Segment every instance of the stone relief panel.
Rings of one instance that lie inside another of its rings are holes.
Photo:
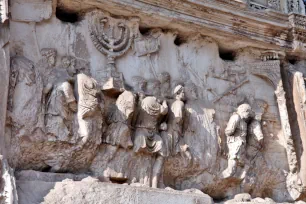
[[[276,10],[280,10],[281,9],[280,5],[280,1],[278,0],[251,0],[250,2],[250,6],[252,9],[261,10],[268,9],[268,8]]]
[[[1,1],[0,2],[0,8],[1,6],[0,11],[0,17],[1,23],[6,22],[4,21],[8,20],[8,11],[9,13],[8,8],[8,2],[7,0],[3,0]]]
[[[296,157],[289,125],[288,129],[288,114],[280,74],[281,65],[278,56],[260,50],[247,48],[238,50],[234,59],[226,60],[220,58],[218,44],[212,38],[196,35],[187,39],[180,46],[174,43],[179,34],[174,31],[152,29],[142,34],[139,30],[139,19],[133,18],[114,17],[104,12],[96,10],[86,14],[82,20],[76,24],[66,24],[53,17],[48,23],[28,24],[12,21],[12,29],[25,31],[13,33],[11,47],[12,61],[8,110],[8,124],[11,141],[11,153],[10,164],[17,169],[32,169],[42,171],[80,173],[88,172],[104,181],[159,188],[167,187],[179,190],[197,188],[217,199],[221,199],[242,192],[249,192],[252,196],[271,197],[280,200],[296,199],[291,190],[296,188],[287,175],[296,176]]]
[[[305,60],[295,64],[290,63],[286,64],[286,79],[288,88],[293,91],[288,94],[289,96],[290,107],[288,110],[292,117],[290,123],[292,130],[296,151],[298,167],[297,172],[299,177],[300,188],[296,188],[296,192],[304,191],[302,187],[305,182],[305,163],[303,158],[305,157],[304,149],[305,145],[305,138],[304,134],[305,124],[304,119],[305,113],[304,109],[305,87],[305,81],[304,77],[305,71],[304,72]],[[293,180],[288,184],[294,183]]]
[[[249,3],[250,10],[251,9],[257,11],[272,10],[284,13],[293,13],[305,15],[305,8],[304,1],[302,0],[257,0],[250,0]]]
[[[128,51],[131,45],[137,34],[138,29],[137,18],[132,19],[129,21],[117,19],[113,18],[106,14],[100,11],[94,11],[90,13],[90,19],[89,30],[91,39],[95,47],[102,53],[106,55],[107,59],[106,70],[103,70],[104,67],[100,67],[101,71],[96,74],[99,76],[99,83],[101,83],[104,91],[113,92],[113,93],[122,92],[124,91],[123,78],[122,74],[116,71],[115,63],[115,59]]]

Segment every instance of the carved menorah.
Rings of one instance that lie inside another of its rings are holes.
[[[95,47],[102,53],[106,55],[107,59],[105,70],[101,75],[103,75],[101,79],[103,84],[102,87],[103,90],[110,90],[113,92],[121,92],[124,90],[122,73],[116,72],[115,59],[120,56],[121,56],[129,50],[134,39],[134,35],[130,28],[123,22],[119,20],[104,16],[103,13],[93,12],[92,21],[89,26],[90,36],[92,40]],[[107,29],[106,27],[107,23],[109,25]]]

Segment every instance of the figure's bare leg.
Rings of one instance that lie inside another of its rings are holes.
[[[153,169],[152,184],[152,188],[158,188],[158,182],[160,175],[162,171],[164,159],[162,156],[158,155],[154,164]]]
[[[193,160],[191,152],[187,149],[186,151],[182,152],[184,158],[185,157],[186,158],[188,163],[187,164],[185,167],[188,167],[192,166],[193,162]]]
[[[250,167],[248,164],[244,164],[243,166],[243,170],[240,176],[241,179],[244,179],[246,177],[246,173],[247,174]]]
[[[237,161],[234,159],[229,159],[228,161],[228,165],[227,169],[225,169],[222,173],[223,178],[227,178],[231,177],[236,173],[237,165]]]
[[[192,166],[193,162],[193,157],[189,149],[189,146],[186,144],[180,144],[180,153],[183,158],[187,160],[187,165],[185,165],[185,167],[189,167]],[[183,139],[182,137],[181,139]]]

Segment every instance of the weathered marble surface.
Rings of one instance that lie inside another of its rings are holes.
[[[0,72],[1,79],[0,84],[0,93],[2,97],[2,99],[0,102],[0,155],[6,155],[7,153],[7,147],[9,143],[9,138],[5,137],[5,133],[6,115],[7,111],[8,91],[9,83],[10,67],[9,46],[8,44],[9,40],[10,33],[8,25],[0,25],[0,44],[1,52],[0,61],[2,65]]]
[[[3,156],[0,156],[0,203],[3,204],[16,204],[18,203],[18,199],[15,180],[14,174],[14,171],[9,165],[6,159],[3,158]]]
[[[65,180],[61,182],[26,181],[17,181],[17,188],[19,191],[20,204],[41,203],[92,203],[111,204],[115,203],[130,204],[139,204],[143,203],[152,204],[156,203],[165,204],[207,204],[214,203],[212,199],[208,195],[202,194],[180,192],[155,189],[144,187],[133,187],[125,185],[102,183],[98,181],[90,179],[79,181],[75,181]]]
[[[138,38],[157,38],[160,42],[160,49],[151,56],[138,56],[133,49],[128,50],[124,56],[116,60],[116,69],[124,75],[124,83],[133,88],[133,77],[141,75],[147,83],[145,94],[159,96],[155,76],[166,71],[170,74],[170,94],[176,84],[184,83],[186,90],[186,103],[184,109],[186,116],[183,133],[185,142],[192,156],[192,160],[188,162],[188,157],[181,155],[172,156],[164,160],[163,170],[157,170],[156,175],[162,175],[156,186],[171,186],[176,189],[197,188],[206,192],[210,192],[216,198],[221,198],[241,192],[241,187],[253,192],[254,196],[262,196],[266,187],[254,187],[255,183],[262,186],[267,186],[271,189],[285,189],[285,174],[277,169],[287,169],[286,150],[285,142],[279,129],[281,125],[278,113],[277,102],[274,97],[274,88],[265,80],[250,72],[253,68],[253,64],[259,63],[257,69],[261,69],[260,50],[243,49],[237,54],[235,62],[225,61],[219,57],[217,43],[211,38],[196,36],[187,40],[183,45],[177,46],[173,43],[177,33],[154,30],[145,36],[138,33]],[[59,135],[45,134],[44,126],[40,127],[40,112],[36,108],[36,101],[31,102],[35,111],[31,111],[32,116],[24,112],[18,112],[18,106],[21,111],[24,100],[21,94],[15,94],[17,98],[10,98],[18,102],[12,110],[12,123],[13,127],[12,131],[11,165],[19,169],[33,169],[42,171],[65,172],[73,173],[90,171],[96,176],[101,176],[116,182],[140,182],[149,186],[156,176],[151,172],[155,165],[155,156],[137,154],[131,149],[122,149],[116,144],[103,144],[98,148],[105,129],[109,128],[104,121],[100,127],[100,113],[96,112],[95,116],[81,109],[82,91],[78,78],[72,78],[71,84],[75,92],[79,107],[77,113],[69,111],[72,116],[69,120],[63,116],[59,116],[66,120],[67,127],[71,127],[68,139],[64,139]],[[33,33],[33,25],[12,21],[12,29],[19,29],[24,26],[24,33],[14,32],[12,39],[12,50],[19,52],[18,46],[22,45],[23,55],[30,60],[23,70],[34,69],[43,69],[35,75],[35,83],[28,83],[26,78],[19,78],[20,84],[15,86],[15,93],[19,88],[33,90],[33,96],[27,95],[31,100],[40,99],[39,92],[34,90],[41,89],[39,80],[43,80],[44,87],[48,84],[44,79],[49,80],[44,74],[50,70],[57,70],[63,67],[61,58],[67,55],[64,50],[69,49],[77,59],[75,66],[76,72],[86,72],[91,73],[94,79],[96,75],[97,85],[101,83],[98,76],[104,69],[103,65],[107,64],[107,59],[92,44],[88,31],[90,15],[86,15],[83,21],[76,25],[65,24],[53,17],[48,24],[35,24],[35,44],[30,43],[31,39],[23,37],[25,33]],[[227,150],[224,133],[225,126],[231,113],[235,110],[239,103],[248,102],[255,108],[258,100],[264,100],[268,105],[265,132],[265,148],[261,156],[256,157],[253,163],[258,162],[262,164],[260,168],[256,167],[248,172],[260,172],[263,168],[267,168],[266,173],[276,175],[270,182],[265,175],[256,173],[262,182],[256,182],[253,177],[250,183],[240,185],[241,178],[235,178],[235,185],[231,188],[226,188],[228,181],[219,176],[226,167],[226,158]],[[93,98],[88,99],[93,102],[91,109],[101,108],[101,114],[107,118],[112,112],[111,106],[117,96],[96,97],[95,94],[99,92],[97,87]],[[56,49],[58,55],[51,58],[46,54],[46,58],[39,57],[40,49],[51,46]],[[282,200],[289,197],[281,191],[272,192],[268,195]],[[29,128],[38,127],[24,131],[30,120],[19,120],[21,117],[38,117]],[[58,34],[64,38],[55,39],[50,36],[49,29]],[[65,103],[52,104],[52,100],[49,100],[54,107],[66,107]],[[77,50],[80,43],[84,44],[83,50]],[[264,93],[255,86],[259,86],[268,91]],[[56,130],[62,122],[56,122],[54,128]],[[156,168],[161,168],[161,160],[158,160]],[[167,99],[169,109],[173,99]],[[87,62],[87,67],[83,67],[83,61]],[[48,99],[40,108],[48,104]],[[243,66],[247,62],[252,66]],[[142,95],[136,92],[138,99]],[[159,133],[162,137],[163,131],[158,130]],[[88,121],[83,121],[85,115]],[[128,137],[134,138],[133,133]],[[21,68],[15,70],[21,72]],[[144,117],[143,120],[151,120]],[[17,76],[22,77],[22,73]]]
[[[131,203],[158,203],[203,202],[212,202],[209,196],[181,194],[177,191],[203,192],[217,200],[229,202],[263,201],[259,199],[268,197],[278,202],[291,202],[305,199],[305,137],[303,132],[305,128],[305,87],[304,80],[305,70],[306,18],[303,4],[297,0],[280,1],[276,0],[228,1],[157,1],[150,0],[136,1],[95,1],[62,0],[56,1],[25,0],[12,0],[9,29],[1,29],[0,43],[3,53],[0,85],[0,93],[4,96],[0,103],[0,152],[12,168],[16,169],[17,187],[19,203],[42,202],[43,197],[45,203],[64,202],[74,198],[76,203],[82,203],[82,191],[88,202],[115,203],[108,199],[117,198],[119,203],[126,199]],[[96,180],[124,184],[131,186],[100,183]],[[14,177],[10,172],[11,186],[14,193]],[[151,189],[147,187],[173,189],[178,191]],[[89,174],[95,178],[80,181]],[[249,104],[242,111],[241,104]]]

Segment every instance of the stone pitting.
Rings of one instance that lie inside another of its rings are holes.
[[[185,0],[98,1],[62,0],[54,1],[12,0],[9,5],[7,1],[1,1],[0,46],[0,61],[3,67],[0,71],[0,95],[4,96],[0,103],[0,203],[69,203],[71,199],[75,203],[176,203],[246,203],[305,202],[306,172],[305,77],[306,73],[305,40],[306,27],[305,6],[300,0],[237,0],[195,1]]]

